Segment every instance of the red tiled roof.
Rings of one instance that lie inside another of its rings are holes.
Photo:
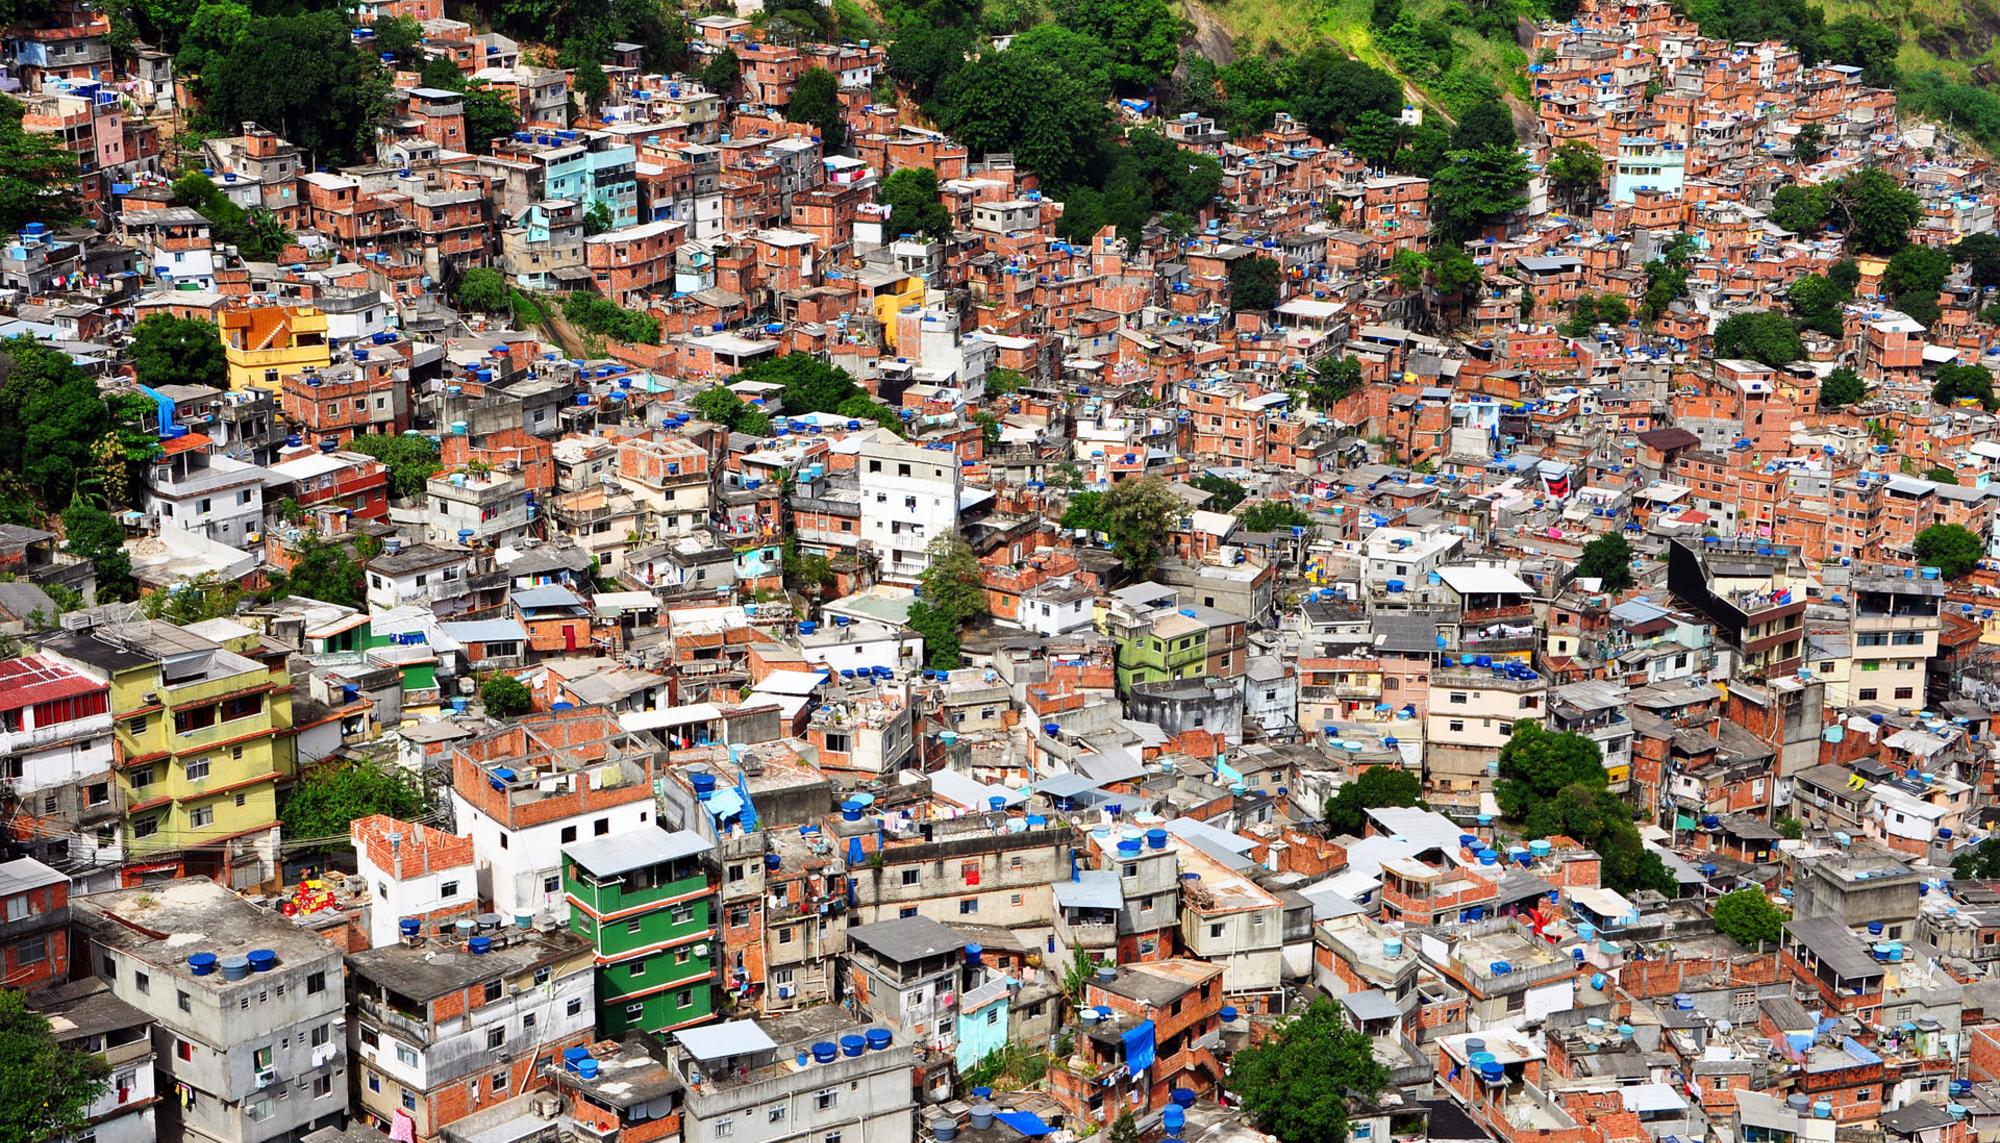
[[[54,700],[106,690],[108,686],[63,665],[35,655],[0,662],[0,709],[17,709]]]

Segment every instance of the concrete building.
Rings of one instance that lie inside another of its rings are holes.
[[[32,655],[0,662],[0,780],[10,784],[18,800],[13,833],[25,841],[28,851],[81,881],[80,889],[115,887],[115,868],[123,857],[118,825],[122,804],[113,770],[114,755],[109,685],[63,663]]]
[[[929,918],[913,916],[850,927],[847,994],[894,1032],[898,1039],[918,1046],[920,1063],[925,1069],[927,1099],[950,1095],[956,1044],[957,998],[964,986],[967,939],[955,930]]]
[[[956,527],[963,490],[957,455],[905,444],[882,431],[861,442],[857,452],[856,467],[863,493],[860,506],[862,543],[872,546],[878,557],[883,580],[913,584],[928,566],[927,548],[933,539]]]
[[[913,1053],[909,1039],[882,1026],[862,1024],[840,1006],[824,1006],[775,1020],[729,1022],[675,1032],[668,1052],[670,1064],[687,1087],[682,1106],[682,1139],[691,1143],[910,1143],[914,1136]]]
[[[337,947],[270,910],[255,907],[211,880],[186,879],[78,898],[73,906],[92,968],[117,997],[151,1016],[161,1092],[171,1094],[158,1105],[160,1138],[240,1143],[292,1140],[316,1128],[340,1126],[348,1115],[341,953]]]
[[[564,890],[570,906],[569,928],[594,947],[599,1029],[609,1037],[635,1028],[654,1033],[701,1024],[714,1017],[720,952],[712,845],[696,833],[647,827],[567,845],[563,853]]]
[[[156,1106],[159,1101],[151,1016],[114,996],[104,981],[88,976],[35,993],[29,999],[30,1008],[49,1021],[54,1040],[68,1050],[95,1054],[107,1067],[107,1087],[83,1111],[89,1127],[67,1137],[66,1143],[80,1143],[87,1138],[97,1143],[152,1143],[161,1138],[156,1121]]]
[[[627,834],[654,827],[653,775],[660,746],[650,734],[625,732],[613,718],[598,710],[524,716],[505,728],[457,746],[452,753],[455,832],[472,837],[479,864],[480,897],[505,918],[522,914],[566,920],[570,907],[562,885],[562,849],[581,840]]]
[[[487,1104],[502,1101],[545,1084],[544,1063],[593,1039],[592,959],[588,945],[562,929],[539,930],[451,923],[424,929],[395,943],[350,955],[348,963],[353,1022],[347,1045],[356,1062],[357,1118],[393,1135],[397,1118],[407,1118],[414,1139],[427,1140]]]
[[[70,973],[69,879],[60,872],[31,858],[20,858],[0,864],[0,979],[7,987],[30,990],[63,981]]]
[[[384,814],[373,814],[350,823],[350,834],[356,854],[356,875],[366,882],[372,893],[368,933],[370,947],[390,946],[404,937],[403,922],[416,920],[424,933],[434,933],[439,924],[469,918],[479,911],[478,879],[472,840],[419,824],[399,821]]]

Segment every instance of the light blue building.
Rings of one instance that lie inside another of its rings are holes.
[[[1651,190],[1676,195],[1683,193],[1685,179],[1686,155],[1681,143],[1665,143],[1647,135],[1621,140],[1619,156],[1614,165],[1611,192],[1612,201],[1629,204],[1634,201],[1637,190]]]
[[[1009,977],[995,975],[960,996],[955,1063],[961,1074],[1007,1044],[1013,981]],[[969,945],[968,954],[977,947]]]
[[[565,199],[582,204],[586,213],[593,204],[602,203],[610,213],[613,230],[638,223],[638,191],[635,147],[605,132],[568,130],[552,132],[517,132],[513,142],[540,145],[531,155],[543,168],[542,198]]]

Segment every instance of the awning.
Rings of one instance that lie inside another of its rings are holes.
[[[1051,1134],[1054,1129],[1034,1113],[1023,1111],[1002,1111],[996,1113],[995,1118],[1024,1136],[1035,1137]]]

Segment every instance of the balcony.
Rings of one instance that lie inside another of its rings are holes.
[[[364,1022],[394,1033],[420,1047],[432,1043],[433,1031],[426,1020],[395,1008],[372,996],[363,994],[356,997],[355,1006]]]

